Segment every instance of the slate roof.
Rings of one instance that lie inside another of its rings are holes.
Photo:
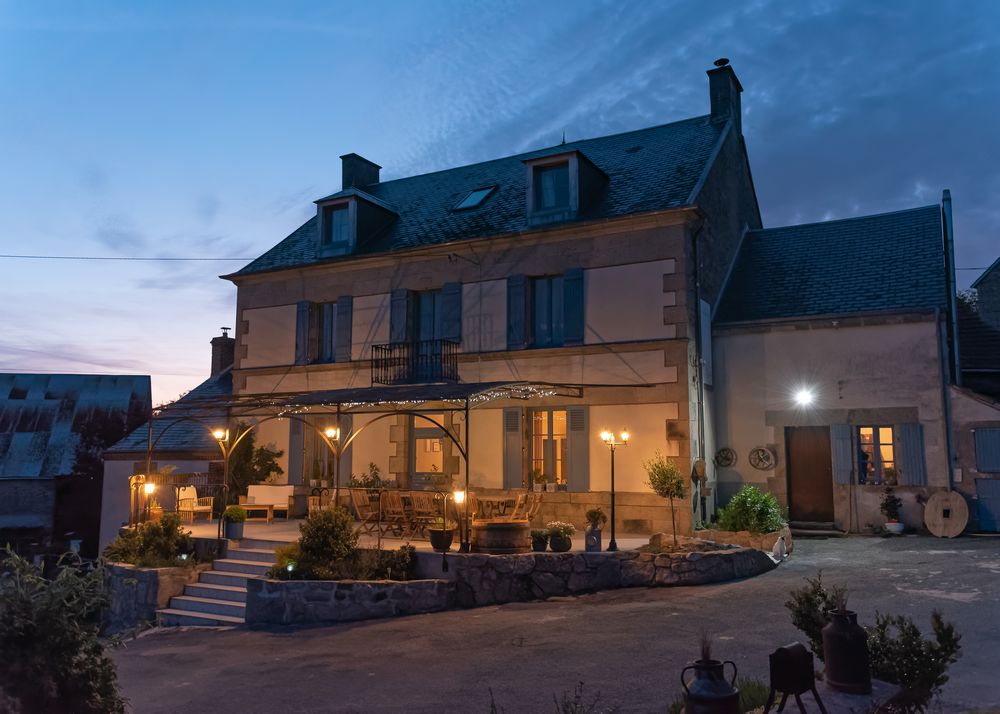
[[[153,420],[153,439],[155,443],[155,452],[217,452],[219,448],[210,431],[212,427],[225,424],[227,410],[225,406],[232,394],[232,384],[231,369],[227,369],[216,376],[208,379],[174,402],[162,408]],[[144,458],[148,447],[149,426],[145,423],[104,452],[108,454],[141,454]],[[200,421],[179,421],[184,417],[194,417]]]
[[[650,128],[594,139],[584,140],[476,164],[361,187],[361,191],[392,207],[399,216],[384,233],[361,241],[353,255],[376,253],[450,242],[463,239],[495,236],[528,230],[526,203],[526,169],[522,161],[577,149],[609,177],[603,195],[576,220],[610,217],[687,206],[720,138],[724,124],[710,123],[708,115]],[[352,256],[320,259],[318,253],[317,219],[313,217],[273,248],[229,277],[241,276],[326,261],[345,260]],[[471,190],[493,185],[499,187],[480,207],[461,211],[452,210]],[[351,195],[350,189],[326,198]]]
[[[55,374],[0,374],[0,478],[48,478],[71,475],[81,431],[96,420],[106,417],[134,422],[149,413],[151,406],[150,376],[135,376]]]
[[[982,320],[978,314],[963,301],[958,300],[959,359],[962,370],[1000,372],[1000,332]]]
[[[746,235],[714,320],[719,323],[879,311],[908,311],[916,309],[947,308],[947,291],[940,206],[934,205],[895,212],[827,222],[752,231]]]

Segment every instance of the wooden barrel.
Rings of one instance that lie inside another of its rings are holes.
[[[472,524],[472,551],[489,554],[510,554],[531,552],[530,526],[528,520],[490,519],[475,519]]]

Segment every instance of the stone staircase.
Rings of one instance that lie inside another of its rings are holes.
[[[275,549],[285,542],[254,539],[243,539],[238,546],[229,546],[226,559],[215,559],[211,570],[201,572],[198,582],[186,585],[183,595],[172,597],[167,608],[158,610],[158,622],[160,626],[231,626],[245,624],[246,579],[264,577],[275,561]]]

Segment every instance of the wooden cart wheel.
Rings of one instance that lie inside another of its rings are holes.
[[[943,491],[935,493],[929,498],[924,510],[924,520],[927,528],[934,536],[953,538],[962,533],[968,522],[969,515],[967,503],[962,495],[955,491]]]

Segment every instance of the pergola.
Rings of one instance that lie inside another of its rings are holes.
[[[463,459],[465,493],[469,490],[470,458],[470,410],[500,401],[541,399],[547,397],[582,398],[584,386],[541,382],[511,381],[468,383],[453,382],[415,385],[379,386],[313,391],[185,398],[181,404],[159,410],[150,421],[147,460],[149,465],[160,437],[176,424],[195,421],[210,431],[222,450],[224,464],[223,497],[224,502],[228,489],[230,456],[245,436],[263,423],[278,419],[296,420],[317,433],[333,454],[335,502],[339,499],[340,464],[343,453],[363,430],[380,420],[400,415],[407,415],[426,421],[440,429],[451,441]],[[461,440],[448,428],[429,415],[444,412],[464,413],[464,433]],[[342,431],[343,417],[355,414],[377,414],[374,418],[358,428]],[[330,422],[322,427],[308,421],[306,416],[329,416]],[[154,440],[153,420],[167,423]],[[229,427],[234,421],[242,426],[234,436]],[[468,515],[468,498],[465,502],[465,519]],[[213,418],[224,422],[209,423]]]

